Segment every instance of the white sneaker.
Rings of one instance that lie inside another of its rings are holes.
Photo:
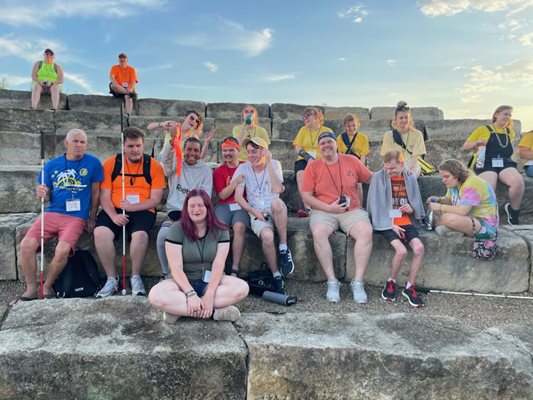
[[[443,225],[438,225],[435,229],[436,233],[440,236],[445,236],[450,230],[447,226]]]
[[[368,302],[368,298],[366,293],[364,289],[364,282],[360,282],[353,280],[352,280],[351,284],[350,284],[353,295],[354,301],[359,304],[365,304]]]
[[[234,306],[229,306],[223,308],[215,309],[213,314],[213,318],[214,320],[223,321],[230,321],[234,322],[238,320],[240,318],[241,314],[239,310]]]
[[[118,291],[118,278],[108,277],[106,282],[104,286],[95,296],[97,298],[103,298],[108,297],[114,294]]]
[[[341,284],[338,280],[329,280],[325,283],[327,283],[327,292],[326,296],[328,301],[332,303],[336,303],[340,302],[340,294],[339,292]]]
[[[146,295],[146,291],[140,276],[138,275],[132,275],[131,277],[131,281],[132,295],[135,296],[142,295]]]

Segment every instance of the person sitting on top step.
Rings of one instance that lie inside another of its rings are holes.
[[[32,93],[31,100],[33,109],[37,109],[39,106],[41,95],[43,93],[49,92],[51,96],[52,107],[54,111],[58,110],[59,105],[61,85],[64,79],[64,74],[61,65],[55,63],[55,53],[50,49],[46,49],[44,52],[44,60],[35,62],[32,71]]]
[[[133,99],[137,98],[136,86],[138,80],[135,68],[128,65],[128,56],[124,53],[120,53],[118,56],[119,64],[112,66],[110,72],[110,81],[109,88],[112,95],[117,98],[124,98],[126,112],[128,116],[132,115],[133,105]]]

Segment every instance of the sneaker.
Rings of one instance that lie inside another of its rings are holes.
[[[175,323],[180,317],[180,316],[167,313],[168,312],[163,312],[163,320],[165,323],[170,325]]]
[[[134,275],[131,277],[131,281],[132,295],[135,296],[142,295],[146,295],[146,291],[140,276],[138,275]]]
[[[326,296],[328,301],[331,303],[339,303],[340,301],[340,294],[339,292],[341,284],[338,280],[329,280],[325,283],[327,283],[327,292]]]
[[[384,300],[388,302],[395,302],[396,300],[396,283],[392,280],[388,280],[383,290],[381,295]]]
[[[283,277],[274,277],[273,280],[275,287],[276,294],[277,293],[286,294],[284,288],[284,282],[282,278]]]
[[[112,295],[118,292],[118,278],[108,277],[106,282],[103,288],[97,293],[95,297],[98,298],[104,298]]]
[[[415,286],[411,286],[409,289],[405,288],[402,292],[402,296],[406,298],[411,306],[416,307],[424,307],[424,304],[422,300],[419,296],[414,287]]]
[[[350,284],[353,295],[354,302],[358,303],[359,304],[365,304],[368,302],[368,298],[366,293],[364,289],[364,282],[360,282],[353,280],[352,280],[351,284]]]
[[[230,321],[234,322],[238,320],[240,318],[241,314],[239,310],[234,306],[227,306],[229,307],[219,308],[214,310],[213,315],[213,319],[219,321]]]
[[[504,206],[504,209],[507,215],[508,223],[510,225],[519,225],[519,217],[518,219],[519,214],[519,210],[515,210],[511,208],[510,203],[506,203]]]
[[[292,255],[291,250],[287,248],[286,250],[281,250],[280,253],[280,271],[283,276],[288,276],[293,273],[294,269],[294,264],[292,259]]]

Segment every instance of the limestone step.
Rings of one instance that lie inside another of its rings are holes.
[[[460,399],[527,399],[533,397],[533,370],[530,354],[533,350],[533,339],[530,327],[519,324],[478,329],[456,318],[420,313],[393,313],[389,315],[371,315],[360,310],[345,314],[301,312],[277,313],[249,312],[235,323],[179,319],[173,326],[162,323],[160,313],[151,308],[145,298],[119,297],[104,299],[76,299],[36,301],[16,305],[6,313],[0,332],[0,397],[6,400],[53,398],[59,400],[89,398],[115,399],[144,398],[173,399],[366,399],[389,398]]]
[[[31,109],[31,91],[7,90],[0,90],[0,108],[7,108],[14,107],[18,108]],[[39,108],[42,109],[51,109],[52,107],[51,98],[49,94],[42,94],[41,96]],[[60,96],[59,109],[63,110],[67,108],[67,95],[62,93]]]

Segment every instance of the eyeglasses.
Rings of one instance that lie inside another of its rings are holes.
[[[53,56],[53,54],[49,53],[44,53],[45,56]]]
[[[305,119],[313,116],[317,116],[316,115],[315,113],[305,113],[304,115],[303,113],[303,118]]]

